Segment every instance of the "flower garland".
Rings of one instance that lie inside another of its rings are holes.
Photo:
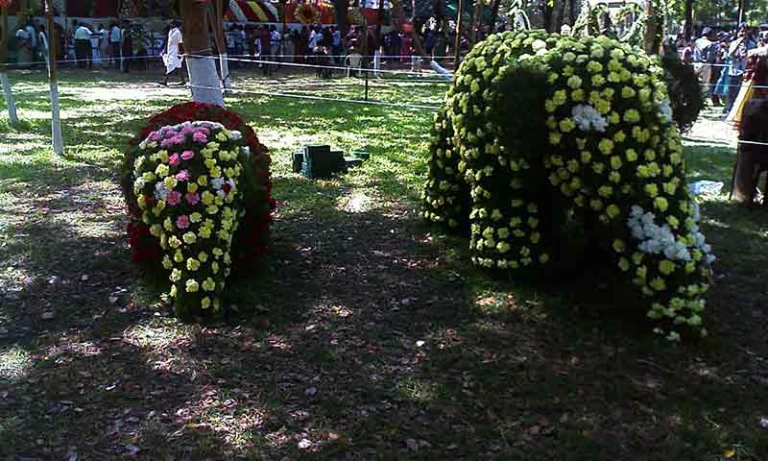
[[[542,32],[509,32],[493,36],[475,47],[459,69],[446,98],[445,116],[438,114],[425,196],[428,219],[434,222],[462,222],[449,200],[462,182],[469,186],[468,218],[470,222],[472,262],[486,268],[519,269],[548,263],[560,220],[584,219],[598,234],[590,236],[600,242],[616,264],[649,300],[649,317],[657,322],[656,332],[665,334],[670,341],[679,339],[678,326],[687,325],[704,336],[700,314],[704,308],[702,296],[708,287],[710,250],[698,228],[695,202],[688,196],[679,134],[671,119],[671,111],[661,69],[640,50],[604,37],[576,39],[546,35]],[[458,152],[460,177],[452,174],[453,165],[438,155],[447,151]]]
[[[130,143],[123,162],[121,184],[128,209],[129,219],[127,232],[134,262],[159,263],[162,253],[157,240],[149,232],[149,228],[142,221],[142,211],[138,208],[133,190],[133,171],[134,163],[140,152],[137,145],[153,132],[165,126],[171,126],[197,120],[208,120],[222,125],[228,129],[243,133],[246,146],[250,154],[240,158],[243,168],[241,183],[241,188],[244,192],[244,205],[246,212],[236,237],[232,257],[238,263],[247,264],[266,253],[270,245],[269,227],[272,221],[271,210],[275,209],[275,202],[271,195],[272,186],[269,167],[272,162],[266,148],[260,143],[253,129],[244,123],[238,115],[217,105],[190,102],[177,105],[152,117],[149,122]]]
[[[221,305],[218,296],[224,288],[232,262],[230,252],[234,235],[239,225],[239,218],[243,216],[243,195],[238,183],[243,169],[237,158],[248,154],[247,147],[243,146],[241,132],[227,130],[221,124],[210,122],[185,122],[184,124],[164,127],[150,134],[138,147],[141,153],[134,162],[133,177],[133,188],[138,208],[142,210],[142,220],[149,228],[149,233],[158,240],[163,253],[162,266],[170,272],[170,295],[174,300],[176,314],[182,318],[196,318],[204,316],[206,310],[220,311]]]

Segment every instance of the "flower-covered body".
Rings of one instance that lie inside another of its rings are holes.
[[[207,311],[219,312],[221,304],[218,296],[224,288],[230,271],[233,238],[245,213],[243,195],[239,183],[243,171],[241,157],[246,155],[241,134],[217,123],[201,121],[163,127],[151,133],[138,146],[139,154],[135,159],[133,173],[133,191],[143,222],[158,241],[164,255],[162,261],[163,267],[169,271],[170,294],[174,301],[176,313],[183,318],[195,318],[207,316]]]
[[[471,205],[466,207],[470,225],[473,263],[488,268],[517,269],[547,264],[561,222],[582,218],[621,272],[625,273],[649,300],[649,317],[658,321],[657,331],[677,340],[676,325],[686,324],[704,334],[700,326],[711,256],[698,227],[697,204],[688,196],[679,133],[673,125],[662,70],[641,51],[604,37],[577,40],[534,32],[496,34],[475,48],[462,65],[446,98],[446,107],[438,116],[436,127],[452,126],[452,131],[434,145],[446,150],[458,153],[459,182],[468,184]],[[444,198],[433,182],[427,182],[427,216],[431,221],[462,220],[449,208],[436,206]],[[458,190],[435,161],[431,163],[430,178],[443,177],[443,190]]]

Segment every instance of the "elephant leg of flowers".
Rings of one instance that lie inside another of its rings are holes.
[[[453,132],[451,121],[447,114],[446,109],[441,109],[435,117],[434,124],[431,131],[431,139],[429,169],[429,176],[423,196],[426,206],[424,213],[425,218],[435,223],[441,223],[446,225],[451,229],[463,229],[467,227],[469,214],[469,192],[468,187],[459,169],[460,156],[452,142]]]

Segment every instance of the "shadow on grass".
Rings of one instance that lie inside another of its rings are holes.
[[[645,332],[613,331],[611,322],[574,313],[567,299],[545,298],[467,267],[463,252],[451,253],[460,240],[431,234],[411,209],[373,205],[367,210],[350,211],[343,206],[344,182],[285,181],[276,185],[285,199],[274,226],[275,248],[257,279],[245,277],[238,282],[242,302],[250,301],[258,315],[233,326],[187,326],[134,304],[128,296],[111,306],[106,299],[116,285],[132,289],[126,249],[114,249],[97,260],[87,255],[113,246],[111,240],[35,240],[34,268],[65,258],[68,273],[75,277],[83,270],[100,275],[101,295],[91,283],[35,284],[29,293],[51,301],[57,319],[37,327],[38,341],[14,341],[34,357],[22,377],[0,385],[11,396],[0,400],[1,413],[12,415],[0,431],[4,455],[62,457],[73,445],[84,458],[116,459],[138,448],[139,459],[200,458],[383,459],[408,458],[435,459],[622,459],[653,460],[714,458],[736,446],[742,459],[760,460],[768,451],[757,422],[767,390],[752,379],[767,369],[741,347],[764,348],[756,331],[735,337],[729,325],[745,324],[743,299],[722,299],[730,293],[715,290],[713,312],[725,326],[714,326],[712,340],[676,347],[658,343]],[[765,238],[746,231],[736,240],[764,246]],[[36,228],[35,235],[65,235],[65,228]],[[304,195],[315,196],[311,207],[290,203]],[[763,218],[753,228],[765,232]],[[738,231],[712,228],[712,234]],[[727,206],[713,214],[735,212]],[[735,263],[726,252],[724,265]]]

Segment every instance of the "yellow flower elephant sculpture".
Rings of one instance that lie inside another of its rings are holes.
[[[679,133],[673,122],[661,67],[640,50],[604,37],[577,39],[536,32],[508,32],[492,36],[474,48],[459,68],[432,130],[429,177],[425,191],[426,219],[456,229],[469,228],[472,262],[481,267],[518,271],[552,263],[554,246],[564,228],[579,222],[614,267],[632,281],[648,301],[648,317],[655,320],[655,331],[675,341],[683,330],[705,335],[702,319],[712,257],[699,228],[698,207],[687,188]]]

